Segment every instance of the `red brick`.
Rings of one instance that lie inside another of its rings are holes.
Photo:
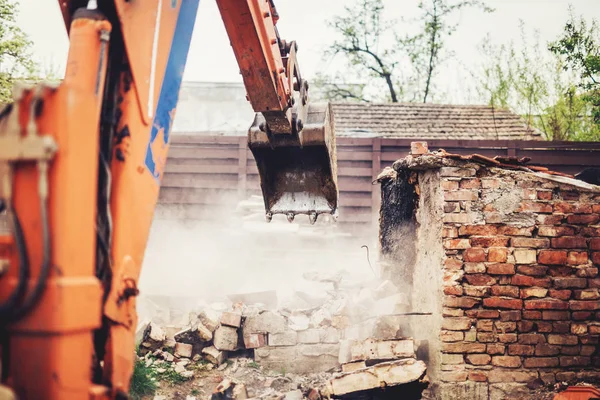
[[[528,227],[522,228],[511,226],[505,225],[498,228],[498,232],[500,235],[515,236],[524,236],[531,237],[533,232],[534,227]]]
[[[555,214],[551,215],[545,214],[538,214],[537,216],[536,214],[536,219],[540,225],[558,225],[562,224],[565,218],[565,215],[561,214]]]
[[[596,351],[596,346],[590,345],[588,346],[583,346],[582,345],[580,354],[583,356],[588,356],[593,355]]]
[[[588,333],[588,327],[586,323],[572,323],[570,327],[570,333],[577,335],[583,335]]]
[[[495,284],[497,281],[497,279],[488,275],[482,274],[468,274],[470,275],[465,275],[464,279],[465,278],[469,284],[477,286],[486,286]]]
[[[600,252],[593,252],[591,256],[592,262],[597,265],[600,265]]]
[[[600,289],[594,288],[590,289],[580,290],[575,290],[574,293],[574,298],[578,300],[596,300],[600,299],[600,295],[599,290]]]
[[[524,304],[526,309],[543,310],[566,310],[570,307],[568,303],[560,300],[550,299],[539,299],[535,300],[525,300]]]
[[[478,332],[492,332],[494,328],[494,320],[478,320],[476,324],[476,328]]]
[[[581,288],[585,288],[587,284],[586,278],[568,277],[554,277],[553,280],[554,287],[558,289]]]
[[[572,319],[578,321],[582,321],[590,319],[593,313],[589,311],[574,311],[572,314]]]
[[[542,316],[543,320],[569,320],[570,316],[569,312],[567,311],[543,311]]]
[[[521,332],[530,332],[532,331],[534,327],[534,323],[531,321],[519,321],[517,325],[518,331]]]
[[[511,279],[511,284],[518,286],[529,286],[550,287],[550,278],[546,277],[547,278],[535,278],[530,276],[524,275],[514,275]]]
[[[578,265],[587,264],[589,260],[587,252],[577,252],[573,251],[568,253],[567,260],[567,264],[570,265]]]
[[[523,248],[548,248],[550,243],[548,239],[542,238],[515,237],[511,239],[511,243],[512,247]]]
[[[494,320],[494,325],[497,331],[501,333],[505,333],[512,332],[516,331],[517,324],[513,321],[500,321],[496,320],[495,322]]]
[[[548,275],[555,278],[567,278],[572,276],[575,271],[573,266],[563,265],[565,266],[552,266],[548,271]]]
[[[590,249],[593,250],[600,250],[600,238],[595,238],[590,240]]]
[[[577,346],[561,346],[561,354],[564,355],[578,355],[580,351],[579,347]]]
[[[600,288],[600,278],[596,278],[592,279],[588,279],[588,283],[590,288]]]
[[[528,319],[541,319],[542,315],[541,311],[527,310],[523,310],[522,312],[523,318]]]
[[[517,355],[530,356],[534,354],[534,346],[529,345],[517,344],[510,344],[508,347],[508,354],[511,355]]]
[[[572,213],[577,214],[587,214],[592,213],[592,209],[591,205],[584,205],[576,204],[565,202],[556,202],[554,205],[554,211],[559,213],[572,214]]]
[[[556,321],[552,322],[553,329],[553,333],[570,333],[570,321]]]
[[[509,243],[509,237],[493,236],[471,236],[470,242],[473,247],[507,247]]]
[[[521,309],[523,305],[523,301],[519,299],[516,299],[504,297],[490,297],[484,299],[483,302],[484,306],[490,308],[516,309]]]
[[[442,232],[442,237],[447,238],[454,238],[458,237],[458,229],[455,227],[448,226],[444,226]]]
[[[572,236],[563,236],[565,237],[551,238],[551,245],[553,248],[570,249],[585,249],[587,246],[586,239],[582,237]]]
[[[545,203],[534,201],[522,201],[520,207],[519,211],[523,212],[544,213],[552,213],[553,209],[551,205],[547,203]]]
[[[494,263],[496,264],[487,264],[487,270],[488,274],[493,275],[511,275],[515,274],[515,268],[514,264],[498,263]]]
[[[552,324],[549,322],[536,321],[536,328],[538,332],[543,333],[548,333],[552,332]]]
[[[582,268],[578,268],[576,272],[576,276],[578,277],[582,277],[593,278],[597,276],[598,276],[599,270],[597,267],[584,267]]]
[[[484,273],[486,272],[486,268],[484,263],[480,262],[472,263],[467,261],[464,265],[464,272],[467,274],[471,274]]]
[[[544,298],[548,292],[548,289],[544,288],[534,287],[526,287],[521,289],[520,293],[520,297],[524,299],[533,298],[533,297],[538,298]]]
[[[486,365],[490,363],[491,361],[491,356],[487,354],[470,354],[466,356],[466,360],[471,364],[476,365]]]
[[[567,260],[567,251],[545,250],[541,250],[538,256],[538,261],[540,264],[555,265],[562,265],[566,264]]]
[[[531,276],[546,276],[548,268],[547,266],[535,265],[519,265],[517,268],[518,273]]]
[[[477,335],[477,341],[481,343],[490,343],[495,342],[497,341],[497,337],[495,333],[489,332],[478,332]]]
[[[460,331],[469,330],[472,324],[472,320],[470,318],[462,317],[456,318],[444,318],[442,321],[442,329],[454,331]]]
[[[505,263],[507,261],[508,253],[508,248],[493,247],[488,249],[488,261],[491,262]]]
[[[600,310],[600,301],[593,300],[587,301],[570,300],[569,303],[570,309],[574,311],[589,311]]]
[[[481,188],[481,181],[477,178],[473,178],[471,179],[462,179],[460,182],[460,188],[463,189],[477,189]]]
[[[442,180],[442,186],[443,190],[449,191],[453,190],[457,190],[459,187],[459,183],[458,181]]]
[[[464,370],[459,370],[455,371],[441,371],[440,376],[440,380],[443,382],[463,382],[467,380],[468,375],[468,371]]]
[[[459,202],[444,202],[444,212],[447,213],[457,213],[461,210]]]
[[[547,339],[549,344],[554,345],[576,345],[578,344],[578,340],[577,336],[573,335],[564,334],[560,335],[554,334],[550,334]]]
[[[567,217],[567,221],[569,224],[590,225],[597,224],[600,220],[600,215],[588,214],[581,214],[577,215],[570,215]]]
[[[600,325],[593,324],[595,325],[590,325],[589,328],[590,334],[594,334],[595,335],[600,334]]]
[[[445,286],[443,290],[444,294],[448,295],[461,296],[463,293],[463,288],[460,286]]]
[[[479,310],[467,310],[466,313],[467,316],[480,319],[493,319],[498,318],[500,314],[499,311],[495,310],[485,310],[481,309]]]
[[[517,342],[517,334],[515,333],[501,333],[503,334],[498,334],[498,340],[503,343],[513,343]]]
[[[466,249],[463,253],[463,257],[464,261],[469,262],[482,262],[486,261],[486,257],[485,250],[482,248],[468,248],[470,249]]]
[[[570,201],[575,201],[579,200],[580,196],[578,192],[574,191],[562,191],[560,194],[563,200]]]
[[[501,181],[500,179],[494,178],[481,178],[482,186],[485,189],[496,189],[500,187]]]
[[[467,296],[480,297],[485,297],[489,295],[490,291],[490,287],[488,286],[475,286],[465,285],[464,288],[465,293]]]
[[[491,355],[500,355],[504,354],[505,350],[505,345],[497,343],[493,343],[491,344],[487,344],[487,353]]]
[[[558,355],[560,352],[560,348],[557,346],[550,345],[543,343],[536,345],[535,354],[537,356],[549,356]]]
[[[571,236],[575,234],[575,230],[573,228],[564,226],[540,226],[538,231],[538,235],[541,236],[548,237]]]
[[[536,264],[536,249],[532,249],[518,248],[520,249],[515,249],[513,254],[514,258],[516,264]]]
[[[560,359],[560,366],[563,367],[586,366],[591,365],[591,361],[590,357],[580,356],[561,356]]]
[[[515,286],[503,286],[493,285],[495,286],[491,286],[491,294],[494,296],[504,296],[518,298],[519,296],[519,288]]]
[[[521,361],[520,357],[516,356],[494,356],[492,359],[492,365],[500,367],[515,368],[517,368],[521,366]]]
[[[474,235],[485,236],[489,236],[496,235],[498,230],[497,226],[489,225],[465,225],[459,227],[459,234],[462,236],[469,236]]]
[[[526,358],[524,361],[524,368],[544,368],[557,367],[559,364],[558,358],[554,357],[534,357],[530,358]]]
[[[562,300],[568,300],[571,296],[571,290],[564,290],[550,289],[549,292],[549,297],[550,297]]]
[[[552,192],[548,190],[549,191],[544,191],[538,190],[537,193],[537,198],[540,200],[552,200]]]
[[[481,300],[479,299],[463,296],[465,297],[459,297],[445,296],[443,305],[446,307],[467,309],[472,308],[476,305],[480,303]]]
[[[580,230],[579,234],[583,236],[594,237],[599,237],[600,235],[600,227],[591,227],[587,226],[589,227],[584,227]]]
[[[444,241],[444,248],[449,249],[467,249],[471,247],[468,239],[448,239]]]
[[[592,205],[592,211],[595,213],[600,213],[600,204],[595,204],[597,205]]]
[[[520,334],[519,337],[519,343],[523,344],[527,344],[531,345],[536,344],[541,344],[546,342],[544,335],[543,335],[536,333],[531,333],[529,334]]]
[[[441,341],[444,342],[455,342],[462,341],[464,338],[464,332],[460,331],[452,331],[442,330],[440,336]]]
[[[444,199],[447,201],[474,201],[478,199],[478,194],[476,191],[468,190],[454,190],[456,191],[444,192]]]
[[[458,270],[462,269],[462,265],[463,265],[462,261],[452,258],[448,258],[444,260],[444,264],[445,268],[452,270]]]
[[[500,320],[503,321],[517,321],[521,320],[521,311],[514,311],[510,310],[512,311],[502,311],[500,314]]]
[[[462,342],[457,342],[455,343],[442,343],[442,351],[447,353],[456,354],[461,353],[465,354],[478,353],[484,353],[486,349],[486,345],[482,343]]]
[[[468,379],[469,381],[478,382],[487,382],[487,372],[485,371],[484,371],[473,370],[469,371]]]

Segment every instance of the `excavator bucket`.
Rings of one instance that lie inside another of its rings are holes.
[[[285,214],[291,223],[297,214],[305,214],[309,216],[309,221],[314,224],[319,214],[329,214],[337,216],[338,199],[337,168],[334,126],[330,104],[309,104],[305,121],[298,124],[297,132],[289,133],[270,132],[265,127],[265,118],[258,112],[248,135],[248,144],[257,164],[265,206],[267,222],[271,220],[273,214]]]

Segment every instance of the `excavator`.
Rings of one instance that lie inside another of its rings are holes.
[[[166,164],[179,93],[200,0],[58,0],[70,43],[64,78],[58,83],[15,83],[12,102],[0,110],[0,208],[10,228],[0,232],[0,399],[127,399],[135,360],[136,300],[143,257]],[[255,115],[248,131],[248,145],[258,165],[267,221],[277,214],[284,214],[291,223],[298,214],[306,215],[313,224],[321,214],[337,215],[338,197],[334,124],[330,105],[310,103],[309,84],[300,74],[297,43],[281,39],[277,29],[279,16],[273,0],[216,0]]]

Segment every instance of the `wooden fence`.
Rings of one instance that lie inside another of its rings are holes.
[[[225,207],[234,207],[237,202],[253,195],[260,195],[258,171],[251,153],[248,149],[246,137],[173,135],[166,170],[162,185],[159,203],[175,211],[174,218],[205,218],[216,217]],[[373,185],[372,181],[384,167],[409,154],[411,139],[373,138],[337,138],[338,180],[340,191],[340,222],[360,227],[375,221],[380,201],[379,185]],[[476,153],[491,157],[499,155],[530,157],[533,164],[546,166],[553,170],[573,174],[589,166],[600,167],[600,143],[524,141],[427,140],[430,150],[442,148],[451,153],[466,154]]]

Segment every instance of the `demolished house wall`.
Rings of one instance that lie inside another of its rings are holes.
[[[428,310],[432,315],[423,317],[421,332],[411,332],[417,341],[427,337],[427,328],[436,329],[437,349],[435,339],[429,338],[428,373],[438,398],[504,398],[527,394],[532,389],[557,382],[593,381],[600,379],[600,335],[600,279],[597,274],[600,263],[600,188],[572,179],[524,170],[500,168],[464,160],[448,159],[443,153],[411,157],[395,162],[393,171],[382,178],[382,210],[389,207],[387,196],[395,185],[406,185],[397,177],[410,176],[419,194],[418,206],[414,213],[416,232],[409,236],[415,240],[417,255],[414,263],[404,263],[397,255],[400,250],[382,240],[382,253],[388,273],[411,276],[413,282],[411,311]],[[389,218],[381,211],[381,232],[394,235]],[[441,234],[436,236],[436,223]]]

